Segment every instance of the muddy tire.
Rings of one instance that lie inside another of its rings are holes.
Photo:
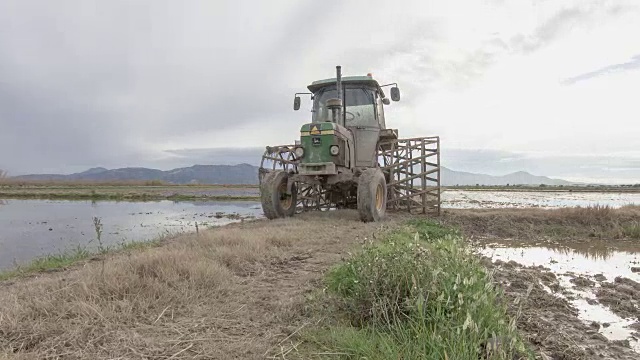
[[[297,197],[297,189],[294,183],[291,190],[291,195],[286,194],[288,174],[283,171],[277,170],[268,173],[263,177],[260,189],[262,207],[264,215],[269,219],[273,219],[293,216],[295,213]]]
[[[364,170],[358,179],[357,200],[357,206],[360,218],[364,222],[370,222],[379,221],[384,218],[387,204],[387,191],[385,178],[381,170],[374,168]]]

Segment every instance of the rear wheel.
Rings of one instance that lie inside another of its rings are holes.
[[[264,214],[268,219],[272,219],[293,216],[295,212],[297,197],[297,189],[295,183],[292,185],[291,194],[286,194],[288,177],[286,172],[279,170],[265,174],[260,187],[261,201]]]
[[[357,200],[357,206],[361,221],[367,222],[379,221],[385,216],[387,201],[387,191],[385,178],[381,170],[374,168],[364,170],[358,179]]]

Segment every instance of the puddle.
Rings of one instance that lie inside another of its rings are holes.
[[[603,285],[611,287],[617,277],[626,278],[640,283],[640,273],[632,272],[631,267],[640,266],[640,253],[621,251],[597,249],[584,249],[533,247],[511,248],[492,243],[487,248],[479,249],[480,253],[491,258],[494,262],[498,260],[505,262],[514,261],[524,266],[531,267],[542,266],[554,273],[562,290],[554,291],[548,286],[541,284],[546,291],[552,295],[566,299],[579,311],[578,318],[588,325],[595,321],[601,325],[597,331],[609,340],[628,340],[631,347],[635,352],[640,352],[640,342],[631,335],[635,330],[628,327],[639,319],[621,317],[613,312],[611,308],[600,303],[596,294]],[[582,277],[583,286],[576,286],[578,276]],[[607,279],[602,281],[602,275]]]
[[[529,266],[537,266],[541,265],[550,269],[557,274],[564,274],[570,272],[577,274],[594,276],[602,273],[610,281],[619,276],[625,277],[640,282],[640,273],[633,273],[631,268],[640,264],[640,253],[609,250],[605,252],[601,250],[597,250],[591,253],[587,250],[576,250],[568,248],[562,248],[552,249],[544,247],[526,247],[520,248],[496,247],[500,245],[487,245],[490,246],[480,252],[484,255],[491,257],[494,261],[499,259],[506,262],[512,260],[522,265]]]
[[[92,217],[100,218],[103,225],[101,241],[105,246],[114,246],[131,241],[145,241],[167,233],[196,232],[196,223],[200,229],[212,226],[217,226],[239,221],[245,218],[262,217],[262,211],[259,203],[252,201],[205,201],[175,202],[166,200],[150,202],[77,201],[55,200],[3,200],[0,207],[0,270],[13,268],[17,264],[23,264],[37,257],[47,254],[54,254],[81,246],[93,250],[98,246]]]

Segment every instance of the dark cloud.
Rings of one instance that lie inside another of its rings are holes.
[[[572,85],[578,82],[588,80],[596,77],[608,75],[627,71],[640,69],[640,55],[635,55],[630,61],[611,65],[589,72],[565,79],[560,82],[564,85]]]
[[[626,14],[626,11],[630,9],[636,9],[635,5],[630,3],[578,2],[572,6],[568,6],[560,10],[536,27],[531,34],[519,34],[510,39],[509,44],[513,51],[521,52],[526,54],[531,53],[554,42],[556,40],[568,34],[572,31],[589,29],[606,19],[615,18]]]
[[[292,118],[291,107],[292,83],[307,84],[301,80],[306,74],[298,73],[291,82],[297,60],[305,53],[285,45],[289,40],[307,50],[311,45],[297,29],[305,29],[311,36],[320,29],[325,21],[324,6],[334,7],[337,3],[295,5],[280,1],[248,6],[234,2],[222,4],[207,2],[176,3],[166,2],[133,3],[122,1],[98,2],[85,1],[51,3],[3,2],[0,6],[0,150],[3,155],[2,165],[16,172],[44,172],[86,166],[143,163],[149,150],[145,148],[149,143],[161,144],[179,135],[184,138],[204,132],[214,133],[249,123],[263,121],[282,113],[269,128],[272,132]],[[282,8],[292,13],[290,17],[283,16]]]

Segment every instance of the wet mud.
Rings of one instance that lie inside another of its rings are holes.
[[[621,317],[634,319],[640,322],[640,283],[627,278],[616,277],[613,283],[603,283],[595,292],[598,301],[602,304],[608,307],[617,315]]]
[[[579,305],[572,301],[578,298],[574,293],[563,286],[562,281],[556,274],[543,266],[525,266],[512,261],[507,262],[499,260],[493,262],[490,258],[484,257],[485,264],[494,272],[495,281],[503,288],[511,317],[516,319],[518,328],[533,347],[541,354],[542,359],[637,359],[640,355],[632,349],[633,337],[628,337],[624,334],[613,334],[611,323],[605,321],[585,320]],[[575,282],[589,286],[593,282],[583,277]]]
[[[512,316],[521,332],[543,358],[554,359],[640,359],[640,274],[635,270],[640,264],[640,243],[636,240],[620,241],[616,239],[597,241],[580,241],[576,239],[559,239],[549,242],[542,238],[535,239],[511,238],[475,238],[470,242],[494,274],[496,280],[502,287]]]

